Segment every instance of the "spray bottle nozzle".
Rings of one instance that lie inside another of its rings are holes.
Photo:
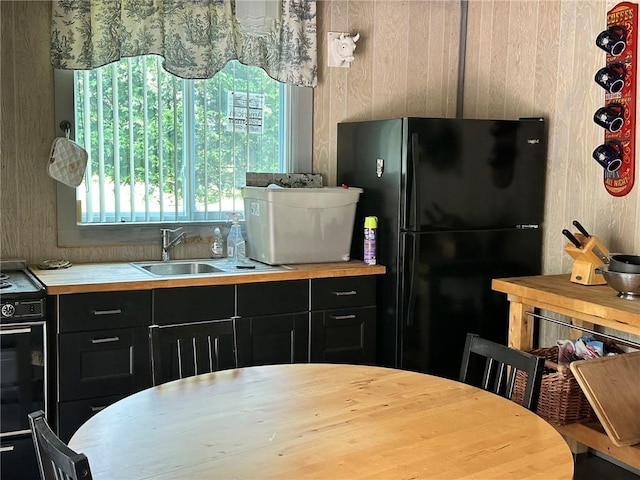
[[[228,220],[234,224],[238,224],[240,219],[242,218],[242,214],[237,212],[228,212],[227,214]]]

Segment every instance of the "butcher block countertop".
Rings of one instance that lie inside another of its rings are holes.
[[[231,273],[224,272],[203,274],[155,277],[140,270],[129,263],[97,263],[75,264],[68,268],[55,270],[44,270],[30,265],[29,270],[36,275],[46,288],[47,294],[51,295],[132,290],[141,290],[196,286],[222,285],[336,277],[385,274],[385,267],[380,265],[366,265],[361,261],[353,260],[345,262],[287,265],[283,270],[263,271],[241,270]]]
[[[640,302],[619,298],[616,291],[607,285],[599,285],[587,286],[571,282],[569,274],[552,275],[497,279],[493,279],[492,286],[493,290],[506,293],[510,301],[534,306],[590,322],[596,325],[600,325],[636,335],[640,335]]]

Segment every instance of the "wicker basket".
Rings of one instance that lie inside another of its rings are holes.
[[[573,423],[594,421],[597,417],[594,412],[576,380],[568,367],[557,364],[558,356],[558,346],[531,350],[527,351],[532,354],[544,357],[546,361],[537,409],[537,414],[553,425],[558,426]],[[516,376],[513,398],[516,402],[521,403],[526,381],[526,373],[519,371]],[[617,351],[617,353],[624,353],[619,349],[607,345],[609,351]]]

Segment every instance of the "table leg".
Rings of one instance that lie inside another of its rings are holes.
[[[533,317],[526,314],[534,311],[534,307],[512,300],[510,301],[509,322],[509,347],[522,350],[528,350],[532,348],[533,342]]]

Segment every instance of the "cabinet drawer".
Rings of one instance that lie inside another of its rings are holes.
[[[238,304],[238,315],[242,317],[260,316],[287,313],[293,313],[307,311],[309,310],[309,285],[308,280],[295,280],[293,281],[271,282],[252,284],[242,284],[237,286]]]
[[[234,316],[235,298],[234,285],[190,287],[154,290],[153,296],[154,316],[154,323],[160,325],[176,324],[210,320],[229,319]]]
[[[151,322],[151,291],[125,291],[121,292],[90,293],[66,295],[59,296],[59,333],[137,326],[148,326]]]
[[[357,364],[375,364],[376,328],[376,306],[358,308],[316,312],[311,313],[311,347],[310,358],[312,362],[346,363]]]
[[[358,276],[356,277],[347,277],[316,279],[312,280],[311,285],[311,298],[312,310],[320,310],[361,306],[370,305],[375,305],[376,301],[376,276]]]
[[[134,328],[65,334],[58,335],[59,361],[59,401],[75,400],[115,394],[128,394],[151,386],[150,353],[147,326]]]
[[[58,434],[63,441],[67,443],[79,427],[91,417],[106,407],[128,395],[114,395],[112,396],[102,397],[87,399],[76,401],[61,402],[58,406]]]

